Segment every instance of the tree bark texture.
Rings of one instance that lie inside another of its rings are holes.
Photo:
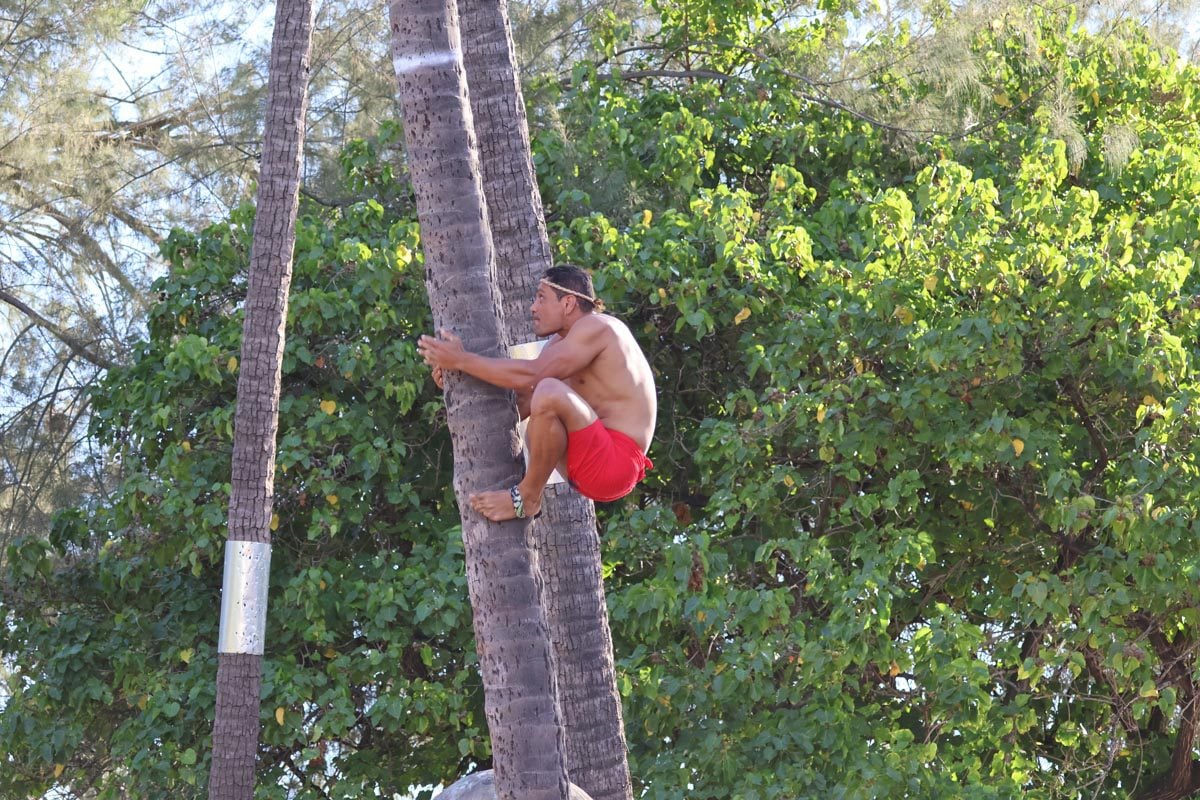
[[[531,531],[544,582],[543,604],[555,658],[559,702],[566,731],[567,768],[571,780],[596,800],[632,800],[632,791],[602,576],[598,531],[593,503],[565,485],[547,487],[542,516],[531,524]],[[491,225],[506,330],[510,342],[528,342],[535,337],[528,309],[540,278],[552,262],[542,203],[531,158],[529,132],[505,0],[467,0],[462,7],[464,54],[488,212]]]
[[[602,578],[600,543],[593,503],[561,483],[547,488],[543,516],[530,526],[542,571],[547,622],[557,666],[558,697],[567,738],[567,761],[569,778],[595,800],[631,800],[632,794],[621,701],[616,685],[613,647]]]
[[[529,132],[511,32],[508,21],[507,0],[464,0],[461,7],[465,64],[494,246],[505,324],[513,344],[535,339],[529,309],[540,275],[553,264],[545,225],[543,207],[531,158]]]
[[[445,399],[455,458],[455,489],[461,511],[469,590],[482,675],[498,796],[502,800],[564,800],[569,796],[562,727],[557,704],[551,653],[540,601],[540,578],[524,520],[493,524],[471,510],[466,500],[473,491],[511,487],[519,480],[515,406],[510,393],[452,373],[446,379]],[[508,347],[501,321],[491,237],[480,177],[454,0],[394,0],[390,4],[393,51],[411,175],[415,191],[426,266],[426,279],[435,327],[455,331],[470,351],[491,355],[502,355]]]
[[[1166,681],[1177,690],[1179,702],[1178,731],[1172,751],[1169,770],[1146,789],[1136,795],[1137,800],[1183,800],[1195,797],[1200,793],[1200,763],[1194,756],[1198,733],[1200,729],[1200,693],[1193,677],[1195,666],[1193,653],[1195,642],[1182,635],[1170,640],[1149,616],[1137,619],[1146,627],[1147,639],[1154,648],[1161,664],[1160,680]]]
[[[312,0],[278,0],[270,59],[264,137],[247,292],[234,427],[228,539],[269,544],[284,332],[291,278],[307,102],[313,19]],[[254,770],[258,739],[262,654],[219,653],[213,753],[208,795],[215,800],[249,800],[254,795]]]
[[[254,791],[254,777],[259,730],[262,657],[257,655],[223,653],[218,655],[218,674],[216,700],[217,714],[213,730],[213,748],[209,790],[209,798],[252,798]]]

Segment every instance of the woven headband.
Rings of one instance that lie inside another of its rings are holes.
[[[540,282],[545,284],[551,288],[563,293],[569,294],[592,303],[597,311],[603,312],[604,308],[604,304],[602,300],[574,290],[564,287],[545,278],[541,278]]]

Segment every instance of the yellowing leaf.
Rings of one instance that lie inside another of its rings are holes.
[[[1098,106],[1100,102],[1100,98],[1098,90],[1093,90],[1091,97],[1093,104]]]
[[[319,582],[319,589],[321,590],[325,590],[328,586],[327,582],[323,579],[322,578]]]
[[[734,316],[734,324],[739,325],[747,319],[751,314],[749,307],[744,307]]]
[[[924,288],[928,291],[932,291],[937,288],[939,277],[935,275],[929,275],[924,280]]]
[[[1160,369],[1156,369],[1153,377],[1155,381],[1161,385],[1165,384],[1167,381],[1167,377],[1165,373]]]
[[[141,710],[145,710],[148,704],[149,696],[144,694],[137,702],[137,707]]]
[[[660,287],[657,291],[658,295],[660,299],[665,299],[667,295],[665,288]]]
[[[406,263],[411,260],[412,253],[405,244],[398,244],[395,249],[395,254],[399,263]]]
[[[790,474],[785,474],[783,478],[783,483],[790,488],[790,487],[794,486],[795,482],[793,478]]]
[[[285,714],[285,710],[282,706],[275,709],[275,717],[277,724],[281,726],[284,724]]]
[[[1019,438],[1014,438],[1011,443],[1014,451],[1015,455],[1019,457],[1022,453],[1024,449],[1025,445],[1023,441]]]
[[[1002,108],[1010,108],[1012,105],[1012,101],[1006,93],[1002,92],[998,92],[994,94],[993,99],[996,105]]]
[[[193,648],[186,648],[188,649],[180,650],[179,657],[182,662],[190,664],[190,661],[194,654]]]
[[[816,419],[819,423],[823,422],[826,417],[827,412],[826,407],[821,403],[817,408],[816,415]]]
[[[1142,401],[1142,405],[1147,406],[1153,406],[1158,405],[1158,400],[1152,395],[1147,394],[1143,397]]]
[[[853,364],[854,370],[857,375],[862,375],[864,371],[864,362],[857,356],[853,358]]]
[[[653,219],[653,212],[649,209],[643,210],[642,221],[642,225],[648,227],[651,223]]]
[[[178,321],[180,326],[187,326],[188,318],[187,314],[182,314],[178,316]]]
[[[323,651],[323,655],[326,659],[331,660],[335,658],[337,654],[333,647],[329,646]]]
[[[65,770],[65,765],[60,763],[54,765],[54,779],[60,778]]]
[[[191,448],[190,441],[186,440],[181,442],[181,449],[185,452],[190,452]]]
[[[895,309],[893,316],[903,324],[907,325],[912,323],[914,319],[914,315],[912,311],[906,307],[900,306]]]
[[[959,500],[958,502],[963,509],[967,511],[971,511],[975,509],[975,504],[969,501],[963,500]]]
[[[277,531],[280,523],[280,518],[278,513],[273,513],[270,520],[270,531]]]
[[[786,188],[787,184],[785,178],[781,175],[777,175],[774,182],[774,191],[782,191]]]
[[[702,622],[706,620],[706,612],[702,611],[697,611],[696,615],[696,619]]]
[[[900,671],[900,667],[896,661],[892,661],[889,666],[889,670],[888,673],[890,677],[895,677],[899,675]]]
[[[335,494],[330,494],[325,497],[328,504],[335,507],[339,504],[339,497]]]
[[[320,408],[325,414],[331,415],[336,411],[337,405],[335,401],[331,400],[325,400],[320,403]]]
[[[232,373],[236,371],[238,367],[238,361],[237,357],[231,356],[228,361],[226,366],[228,372]]]

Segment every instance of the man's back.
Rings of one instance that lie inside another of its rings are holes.
[[[656,394],[652,370],[632,334],[623,322],[606,314],[587,314],[576,322],[567,335],[597,337],[600,344],[599,352],[589,363],[566,379],[567,383],[591,406],[605,427],[625,433],[646,450],[652,438],[656,421]],[[563,340],[557,336],[547,346],[547,352]]]

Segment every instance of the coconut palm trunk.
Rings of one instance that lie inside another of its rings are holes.
[[[208,797],[221,800],[249,800],[254,795],[254,773],[259,732],[262,661],[270,555],[270,520],[272,513],[276,439],[285,326],[295,236],[313,19],[312,0],[278,0],[269,67],[267,107],[255,226],[251,251],[235,416],[227,547],[222,603],[213,745]]]
[[[517,414],[511,394],[458,374],[448,374],[444,395],[454,451],[455,492],[459,501],[476,640],[483,681],[497,792],[500,800],[566,800],[568,789],[562,730],[555,694],[552,658],[540,602],[540,580],[524,520],[491,523],[470,509],[466,498],[474,491],[512,486],[518,481],[518,450],[514,436]],[[503,354],[508,346],[501,321],[491,238],[476,152],[454,0],[393,0],[390,5],[393,52],[411,176],[416,195],[428,289],[435,327],[456,332],[470,351],[493,355]]]
[[[546,490],[542,517],[531,524],[544,584],[543,604],[555,658],[559,702],[566,731],[566,754],[569,777],[595,800],[632,800],[620,698],[616,688],[613,651],[602,579],[598,531],[593,503],[562,483]],[[504,310],[504,322],[510,343],[531,342],[534,334],[528,308],[540,277],[552,262],[542,203],[531,158],[528,127],[505,0],[464,0],[461,9],[465,64]]]

